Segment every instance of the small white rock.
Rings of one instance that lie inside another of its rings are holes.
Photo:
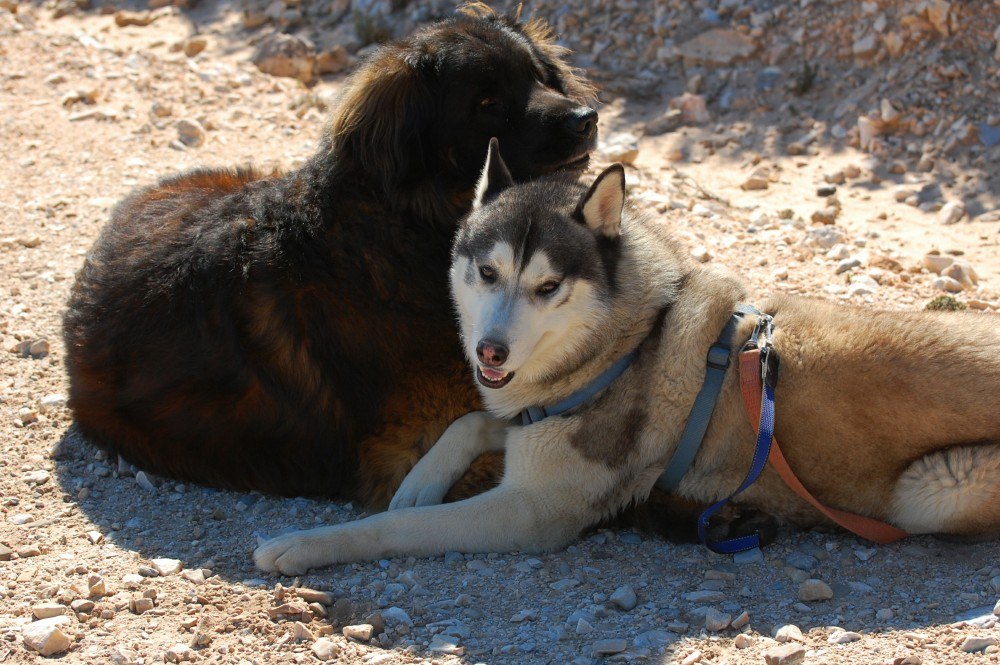
[[[964,203],[960,201],[949,201],[940,209],[938,216],[941,223],[947,225],[958,223],[966,214]]]
[[[702,245],[700,245],[691,250],[691,254],[693,258],[700,262],[704,263],[709,261],[712,259],[712,255],[708,248]]]
[[[798,592],[798,596],[799,600],[806,602],[825,600],[833,598],[833,592],[830,586],[818,579],[807,579],[801,583]]]
[[[860,640],[862,637],[859,633],[851,631],[837,630],[828,637],[828,642],[832,644],[844,644]]]
[[[775,634],[775,640],[782,643],[794,641],[799,642],[804,642],[804,637],[799,627],[793,624],[787,624],[780,627]]]
[[[137,471],[135,475],[135,480],[140,487],[151,494],[156,494],[157,490],[155,485],[144,471]]]
[[[632,585],[625,585],[615,590],[609,598],[610,602],[622,609],[626,611],[632,610],[637,604],[637,597]]]
[[[997,638],[991,637],[986,637],[968,636],[963,642],[960,647],[963,652],[973,653],[985,650],[988,647],[999,644]]]
[[[935,289],[951,293],[957,293],[961,292],[965,289],[962,284],[953,278],[949,277],[939,277],[932,283]]]
[[[32,614],[37,619],[46,619],[59,616],[65,614],[67,608],[59,603],[51,602],[38,603],[32,607]]]
[[[373,626],[370,624],[358,624],[356,625],[344,626],[342,630],[343,636],[363,642],[367,642],[371,639],[373,632]]]
[[[705,615],[705,626],[708,631],[713,632],[718,632],[724,630],[729,626],[732,619],[731,615],[720,611],[713,608],[709,608]]]
[[[168,576],[179,572],[182,568],[182,563],[180,560],[167,558],[157,558],[151,560],[152,567],[162,576]]]
[[[752,646],[752,639],[745,634],[741,633],[736,636],[734,640],[734,644],[735,648],[740,649],[744,649]]]
[[[329,638],[320,638],[311,645],[311,649],[315,656],[322,661],[330,660],[339,654],[341,648]]]

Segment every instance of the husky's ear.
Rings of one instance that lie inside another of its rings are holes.
[[[473,205],[474,210],[484,205],[494,198],[501,192],[514,184],[513,179],[499,152],[499,143],[496,137],[490,139],[488,151],[483,169],[476,187]]]
[[[581,200],[577,209],[577,215],[593,232],[613,239],[619,235],[625,196],[625,174],[623,166],[616,162],[601,173]]]

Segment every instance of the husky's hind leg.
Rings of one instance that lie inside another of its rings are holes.
[[[894,489],[892,522],[911,533],[936,533],[960,536],[1000,536],[1000,443],[983,444],[958,446],[930,454],[915,461],[901,475]]]

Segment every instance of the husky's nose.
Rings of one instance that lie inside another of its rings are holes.
[[[598,114],[596,110],[585,106],[580,106],[570,112],[565,118],[564,125],[570,134],[576,135],[582,138],[589,139],[595,134],[597,125]]]
[[[509,350],[504,344],[485,339],[479,342],[476,348],[477,356],[480,362],[487,366],[493,367],[503,365],[509,354]]]

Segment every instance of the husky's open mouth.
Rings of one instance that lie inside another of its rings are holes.
[[[496,389],[504,386],[514,377],[514,372],[507,372],[487,367],[479,365],[477,369],[476,375],[479,382],[484,386]]]

